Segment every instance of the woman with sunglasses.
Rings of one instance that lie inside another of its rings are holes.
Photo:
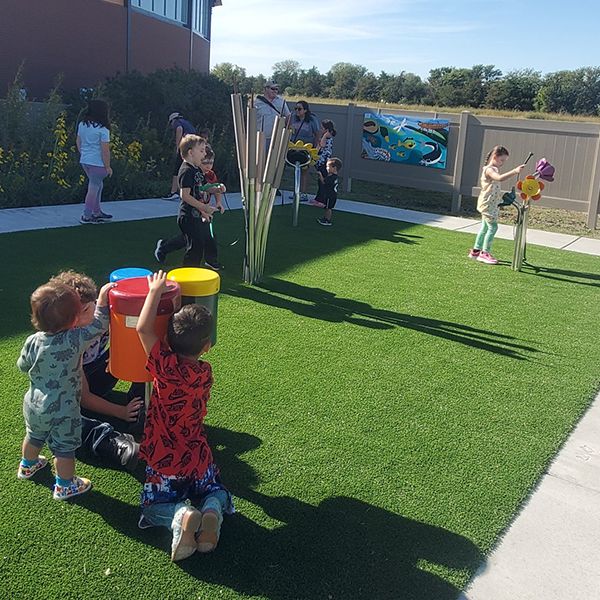
[[[302,100],[297,102],[290,123],[292,130],[291,143],[299,141],[318,147],[320,139],[320,125],[316,117],[312,114],[306,101]],[[308,199],[306,192],[308,181],[308,167],[304,167],[302,170],[300,186],[301,196],[301,201],[306,202]]]

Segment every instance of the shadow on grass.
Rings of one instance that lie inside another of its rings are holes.
[[[258,447],[261,442],[256,436],[207,426],[208,437],[226,481],[235,495],[257,506],[280,524],[270,529],[239,513],[225,519],[219,548],[212,554],[203,556],[196,554],[177,566],[200,581],[225,586],[243,595],[264,597],[274,600],[287,600],[291,598],[389,599],[450,600],[456,597],[460,589],[434,573],[440,569],[460,572],[463,577],[474,572],[483,558],[476,546],[466,538],[441,528],[418,522],[350,497],[331,497],[314,506],[292,497],[271,497],[253,490],[260,480],[254,469],[242,460],[241,455]],[[137,528],[139,508],[94,491],[78,500],[78,504],[100,515],[111,526],[125,535],[166,552],[170,550],[170,533],[165,529],[141,530]]]
[[[594,287],[600,287],[600,274],[596,273],[583,272],[545,267],[533,265],[529,263],[525,263],[522,272],[547,279],[562,282],[573,283],[585,286]]]
[[[531,346],[516,343],[514,337],[453,322],[427,318],[373,307],[366,303],[347,298],[341,298],[323,289],[304,286],[276,278],[267,278],[263,283],[254,286],[240,285],[227,289],[228,294],[290,311],[301,316],[332,322],[346,322],[373,329],[391,329],[397,327],[406,328],[519,360],[530,360],[525,353],[538,353],[537,349]]]
[[[0,253],[3,257],[3,277],[4,285],[0,285],[4,313],[12,316],[0,322],[0,337],[22,334],[25,338],[32,330],[29,320],[29,297],[33,290],[61,270],[72,269],[86,273],[101,285],[114,269],[125,266],[136,266],[154,269],[158,268],[153,252],[157,238],[177,235],[178,231],[174,217],[144,221],[107,223],[94,228],[76,227],[10,233],[0,235]],[[422,236],[406,233],[415,225],[371,217],[364,217],[346,213],[336,214],[336,226],[332,231],[317,224],[315,220],[322,212],[314,207],[301,206],[299,227],[293,229],[291,205],[275,207],[270,230],[266,268],[269,273],[277,273],[299,264],[377,239],[406,246],[406,252],[417,252],[417,245]],[[235,209],[215,218],[215,229],[218,240],[226,245],[219,250],[220,261],[228,268],[222,273],[224,286],[237,284],[241,281],[244,247],[243,211]],[[165,269],[181,266],[183,251],[170,254]],[[239,243],[228,245],[237,239]]]

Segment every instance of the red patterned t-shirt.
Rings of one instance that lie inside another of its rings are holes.
[[[146,368],[153,377],[153,390],[146,418],[144,437],[140,449],[140,455],[152,469],[166,476],[200,479],[213,461],[212,454],[204,433],[203,422],[213,380],[210,363],[203,361],[194,361],[181,358],[159,339],[154,346],[148,358]]]

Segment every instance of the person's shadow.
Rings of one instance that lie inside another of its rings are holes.
[[[315,506],[295,497],[274,497],[255,491],[259,478],[255,470],[241,459],[241,455],[258,447],[261,442],[256,436],[209,426],[208,437],[225,482],[237,497],[253,504],[278,523],[273,527],[263,526],[241,512],[225,519],[218,548],[212,555],[195,555],[177,565],[198,580],[228,587],[246,596],[260,596],[274,600],[305,599],[383,599],[453,600],[461,590],[437,574],[441,570],[461,579],[475,571],[483,556],[470,540],[442,528],[422,523],[351,497],[337,496],[326,498]],[[139,508],[96,492],[79,501],[80,505],[100,514],[112,527],[133,538],[168,552],[170,547],[170,533],[165,529],[138,530]]]
[[[271,277],[253,286],[239,284],[228,287],[223,291],[228,294],[290,311],[303,317],[332,322],[346,322],[372,329],[389,329],[400,327],[414,330],[497,354],[520,360],[530,360],[530,356],[540,352],[535,347],[520,343],[515,337],[454,322],[435,319],[377,308],[366,303],[349,298],[338,297],[332,292],[318,288],[300,285],[286,280]]]

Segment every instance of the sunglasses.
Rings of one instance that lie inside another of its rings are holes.
[[[279,88],[277,87],[269,87],[270,90],[278,92],[279,90]]]

